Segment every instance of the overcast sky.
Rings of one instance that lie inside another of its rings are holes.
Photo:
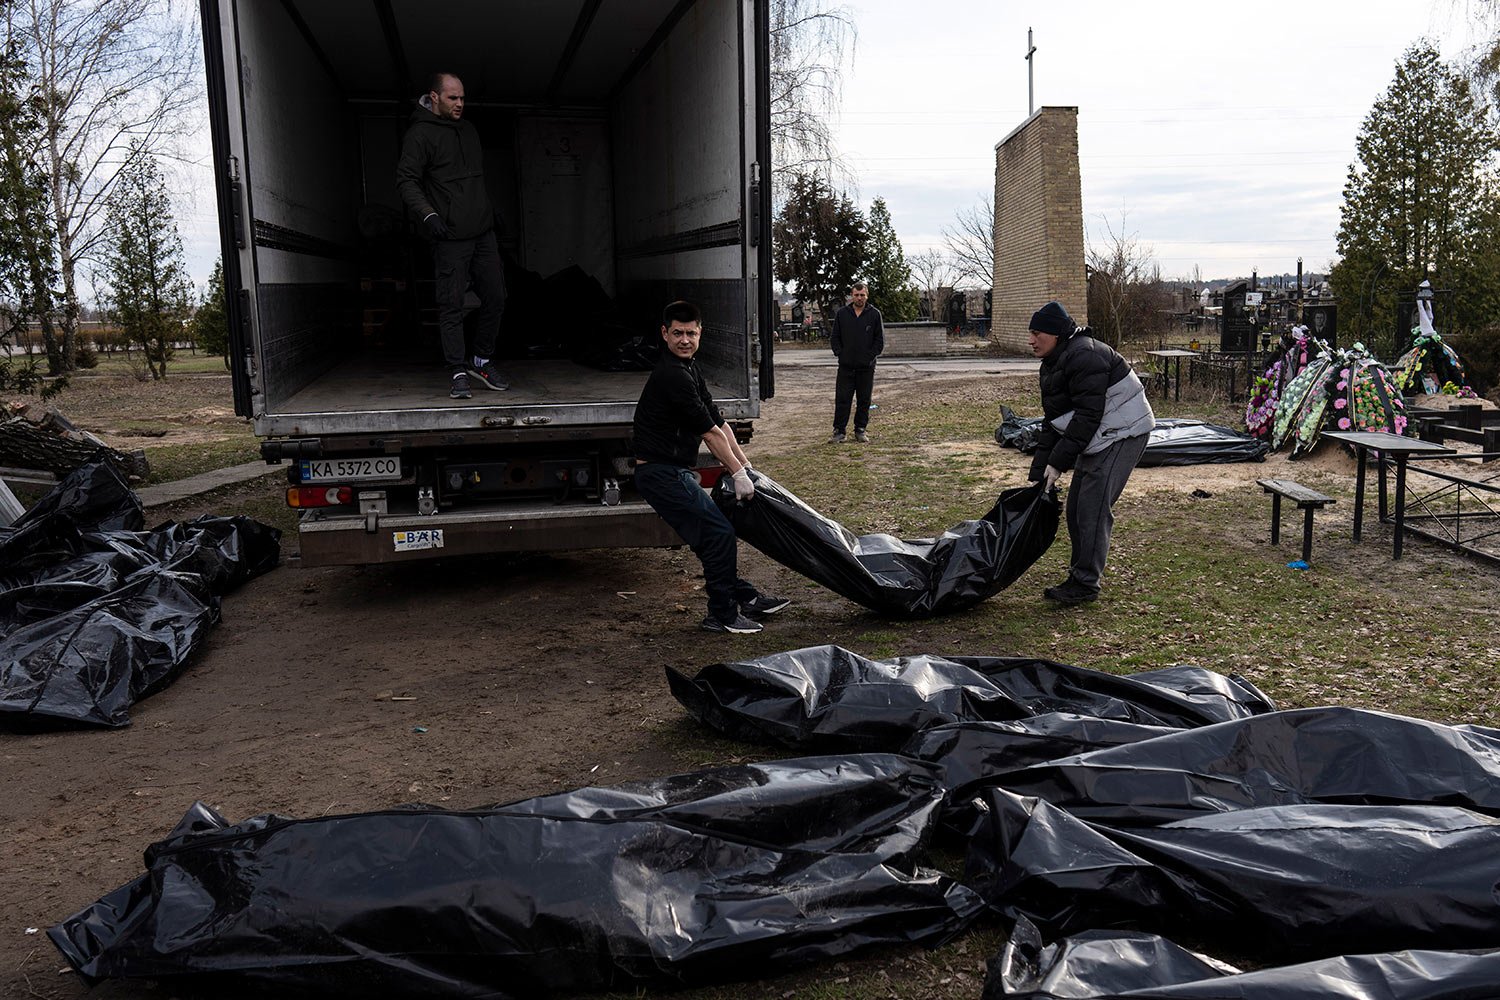
[[[1471,43],[1462,0],[1301,0],[1238,4],[1156,0],[1136,4],[1073,0],[1023,4],[993,0],[846,0],[858,21],[858,39],[845,80],[838,132],[841,148],[855,174],[860,205],[884,196],[908,256],[940,244],[956,210],[993,191],[994,146],[1027,117],[1026,29],[1035,32],[1035,105],[1077,106],[1085,229],[1090,240],[1104,234],[1102,216],[1152,249],[1165,277],[1189,276],[1197,264],[1204,279],[1295,271],[1299,254],[1307,271],[1323,271],[1334,257],[1342,189],[1362,120],[1393,79],[1398,57],[1422,36],[1432,38],[1450,61]]]
[[[1189,276],[1197,264],[1204,279],[1295,271],[1299,254],[1307,271],[1324,271],[1334,255],[1341,191],[1361,121],[1392,80],[1399,55],[1420,37],[1432,37],[1450,60],[1471,44],[1462,0],[1279,0],[1241,5],[1179,0],[1061,0],[1023,5],[1005,0],[844,0],[858,21],[858,37],[847,69],[837,132],[862,206],[883,195],[908,255],[939,246],[957,211],[993,191],[994,146],[1027,117],[1026,29],[1035,30],[1035,104],[1078,106],[1085,227],[1091,240],[1107,220],[1151,249],[1165,277]],[[202,287],[218,253],[217,223],[205,130],[198,165],[182,169],[176,206],[192,278]]]

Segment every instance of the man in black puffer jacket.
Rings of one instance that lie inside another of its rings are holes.
[[[1087,328],[1078,328],[1061,304],[1050,301],[1030,319],[1029,341],[1034,354],[1041,358],[1040,383],[1044,417],[1029,477],[1054,489],[1060,476],[1071,469],[1074,473],[1066,504],[1066,517],[1072,548],[1069,577],[1063,584],[1045,589],[1044,596],[1064,604],[1078,604],[1097,599],[1113,527],[1112,505],[1118,499],[1147,444],[1155,420],[1142,384],[1124,359],[1109,346],[1095,341]]]
[[[480,141],[474,125],[462,119],[466,99],[462,82],[451,73],[437,73],[430,79],[429,90],[411,116],[396,173],[397,188],[411,213],[432,241],[440,335],[445,360],[450,370],[450,397],[456,399],[471,399],[470,372],[487,389],[506,390],[509,383],[491,361],[506,300],[506,288],[494,230],[494,214],[486,190]],[[477,318],[473,356],[467,354],[463,324],[463,300],[471,280],[481,304]]]

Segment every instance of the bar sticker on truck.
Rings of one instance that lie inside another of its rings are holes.
[[[424,530],[393,531],[393,545],[396,552],[412,551],[432,549],[440,549],[444,547],[443,534],[443,529],[422,529]]]

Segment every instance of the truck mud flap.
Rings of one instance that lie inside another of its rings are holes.
[[[299,527],[300,562],[303,567],[376,564],[502,552],[572,550],[602,548],[664,547],[684,544],[681,538],[646,504],[638,502],[611,506],[542,508],[442,512],[432,515],[382,515],[371,524],[361,515],[322,518],[306,521]]]

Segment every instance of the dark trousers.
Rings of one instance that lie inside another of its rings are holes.
[[[709,615],[723,622],[732,622],[738,615],[738,605],[752,600],[760,593],[753,585],[737,576],[737,538],[731,524],[702,487],[695,471],[664,463],[653,462],[636,465],[634,475],[636,490],[698,556],[703,566]]]
[[[1072,544],[1070,580],[1090,592],[1098,592],[1110,546],[1114,519],[1111,508],[1118,499],[1149,442],[1149,433],[1121,440],[1094,455],[1081,455],[1075,464],[1066,502],[1066,522]]]
[[[494,230],[473,239],[435,241],[433,252],[440,336],[445,362],[454,371],[466,369],[469,363],[463,323],[465,294],[471,282],[481,304],[476,319],[474,354],[487,359],[493,355],[506,299],[506,286]]]
[[[850,413],[851,403],[857,396],[857,403],[854,414],[854,428],[856,432],[867,429],[873,385],[874,366],[852,368],[840,365],[837,370],[835,412],[833,426],[836,433],[845,434]]]

